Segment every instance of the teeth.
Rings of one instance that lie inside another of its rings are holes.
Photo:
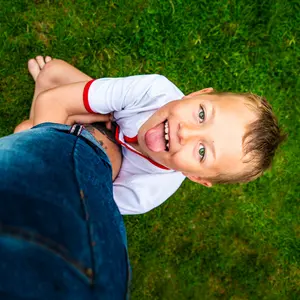
[[[168,121],[166,121],[165,124],[165,134],[167,134],[168,136],[169,130]]]
[[[168,121],[165,121],[165,125],[164,123],[165,129],[165,135],[164,135],[166,143],[166,151],[169,151],[169,126]]]
[[[169,129],[167,121],[166,120],[165,127],[165,133],[168,133],[169,131]]]

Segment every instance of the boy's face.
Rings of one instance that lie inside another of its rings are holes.
[[[245,169],[245,165],[242,161],[244,155],[242,140],[246,130],[246,126],[255,120],[255,114],[245,105],[245,101],[232,96],[222,96],[205,94],[212,91],[212,89],[205,89],[186,96],[182,99],[173,101],[160,108],[143,124],[138,133],[138,142],[141,151],[155,161],[171,169],[181,172],[191,180],[210,187],[213,183],[207,178],[213,178],[220,174],[233,174],[242,173]]]

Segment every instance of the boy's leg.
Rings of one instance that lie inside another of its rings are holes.
[[[56,87],[62,85],[70,84],[72,83],[91,80],[92,78],[71,65],[64,61],[59,59],[53,59],[47,55],[45,58],[41,56],[37,56],[36,59],[29,60],[28,64],[28,68],[29,72],[32,76],[35,82],[35,89],[34,93],[33,100],[30,112],[30,120],[33,116],[33,109],[37,96],[42,92]]]
[[[62,85],[83,81],[88,81],[93,79],[87,75],[66,62],[62,60],[58,59],[53,59],[49,56],[44,57],[42,56],[38,56],[34,59],[30,59],[28,62],[28,70],[32,77],[35,82],[35,86],[32,104],[31,105],[29,120],[24,121],[15,127],[15,133],[32,128],[32,121],[34,113],[34,107],[37,96],[42,92],[56,87]]]
[[[28,65],[28,69],[35,82],[35,88],[33,100],[30,113],[30,119],[25,121],[24,121],[15,128],[15,133],[21,131],[26,130],[32,127],[32,123],[31,120],[33,116],[33,109],[35,100],[39,93],[58,86],[78,82],[91,80],[92,78],[66,62],[59,59],[53,59],[47,55],[46,57],[38,56],[34,59],[29,60]],[[91,125],[86,127],[105,150],[112,164],[112,170],[113,180],[116,178],[121,166],[122,158],[120,147],[115,144],[109,137],[109,132],[105,133],[99,131]]]

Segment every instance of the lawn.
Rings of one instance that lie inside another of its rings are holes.
[[[218,186],[208,189],[187,181],[182,186],[165,204],[145,215],[125,217],[133,275],[130,298],[139,300],[148,299],[228,299],[235,300],[258,299],[300,299],[300,186],[299,182],[300,168],[300,83],[299,78],[300,56],[300,0],[130,0],[60,0],[10,1],[0,0],[0,137],[11,133],[15,125],[26,118],[29,111],[34,84],[26,69],[27,60],[39,54],[48,55],[66,60],[93,77],[110,77],[156,73],[165,75],[186,93],[211,86],[218,90],[229,91],[253,92],[266,97],[272,105],[284,130],[288,133],[289,137],[278,153],[271,170],[254,182],[244,185]]]

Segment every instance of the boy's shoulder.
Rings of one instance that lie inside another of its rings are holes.
[[[161,97],[163,97],[165,102],[164,104],[168,103],[171,100],[177,100],[181,99],[184,95],[182,91],[169,79],[166,76],[158,74],[152,74],[148,75],[140,75],[144,77],[146,85],[145,88],[147,96],[148,96],[154,99]],[[160,103],[161,106],[164,103]]]
[[[165,76],[160,74],[148,74],[144,75],[136,75],[142,77],[145,79],[145,83],[146,83],[157,88],[161,88],[165,87],[179,90],[177,86],[169,79]]]

